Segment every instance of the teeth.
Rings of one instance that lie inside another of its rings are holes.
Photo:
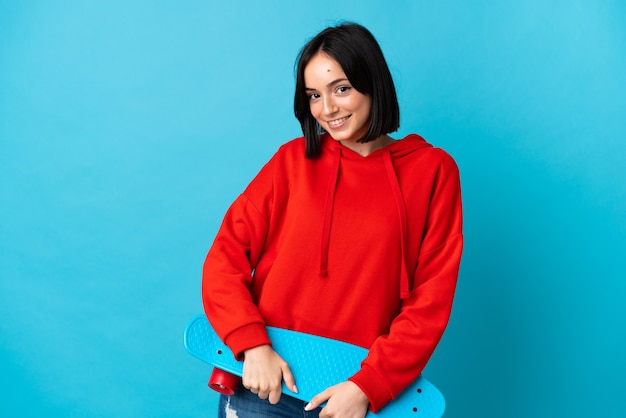
[[[340,125],[342,123],[348,118],[346,117],[343,118],[331,121],[328,122],[328,123],[331,127],[334,126]]]

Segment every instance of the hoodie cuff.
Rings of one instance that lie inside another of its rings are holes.
[[[357,385],[365,394],[369,400],[370,404],[369,408],[372,412],[376,413],[393,398],[392,394],[374,370],[366,366],[365,366],[351,378],[348,379]]]
[[[252,324],[241,327],[231,333],[226,337],[224,342],[231,350],[235,356],[236,359],[240,361],[243,360],[243,355],[245,350],[266,344],[271,345],[271,343],[264,325],[256,323],[257,324]]]

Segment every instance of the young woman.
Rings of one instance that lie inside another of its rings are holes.
[[[324,30],[305,45],[298,58],[294,109],[305,136],[283,144],[228,210],[204,264],[202,296],[207,316],[222,339],[244,363],[243,384],[235,395],[220,398],[220,417],[267,417],[363,417],[369,408],[376,413],[419,376],[444,332],[451,310],[463,244],[460,183],[457,166],[449,155],[414,134],[396,140],[387,135],[399,128],[399,110],[392,77],[377,41],[368,30],[358,24],[344,24]],[[273,350],[265,329],[266,325],[328,337],[370,349],[359,371],[347,380],[318,394],[307,404],[281,393],[282,380],[295,393],[296,380],[285,361]]]

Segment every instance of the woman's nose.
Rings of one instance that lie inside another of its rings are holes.
[[[323,109],[324,113],[328,115],[336,112],[337,111],[337,107],[332,98],[332,97],[325,96],[323,102]]]

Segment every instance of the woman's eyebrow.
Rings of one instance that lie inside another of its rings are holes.
[[[345,81],[350,81],[346,78],[340,78],[329,82],[326,86],[326,87],[330,87],[334,85]],[[305,86],[305,90],[308,91],[313,91],[317,89],[306,87]]]
[[[348,79],[346,78],[341,78],[334,80],[328,83],[327,86],[328,87],[330,87],[341,82],[348,81]]]

